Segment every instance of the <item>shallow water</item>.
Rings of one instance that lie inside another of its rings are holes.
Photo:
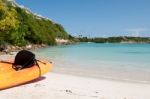
[[[130,81],[139,82],[150,83],[150,44],[123,44],[115,43],[117,44],[107,43],[102,44],[94,43],[79,43],[81,44],[70,45],[66,45],[51,47],[36,50],[35,52],[41,57],[45,58],[52,61],[54,66],[52,67],[54,67],[53,71],[57,72],[66,73],[77,75],[79,75],[93,77],[117,80]]]

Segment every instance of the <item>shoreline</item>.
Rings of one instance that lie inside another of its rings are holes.
[[[55,72],[57,71],[52,70],[52,72],[50,72],[43,76],[38,79],[26,84],[19,86],[3,90],[0,90],[1,91],[0,96],[3,99],[51,99],[49,98],[54,99],[150,99],[150,93],[149,95],[150,89],[150,84],[144,83],[138,83],[125,81],[121,81],[108,79],[102,79],[94,78],[86,76],[79,75],[75,75],[60,73]],[[14,55],[7,55],[0,56],[0,59],[2,59],[10,57],[14,57]]]
[[[55,69],[54,67],[52,71],[55,73],[67,75],[77,76],[80,77],[80,76],[83,77],[87,77],[96,79],[105,80],[112,81],[121,82],[130,83],[145,84],[149,84],[150,86],[150,82],[149,81],[137,80],[126,79],[114,78],[106,76],[101,75],[103,76],[98,76],[98,74],[96,75],[89,75],[90,72],[85,71],[87,72],[80,70],[82,71],[67,71],[69,70],[65,71],[67,70],[62,70],[62,68],[56,67]],[[14,58],[16,54],[19,50],[15,51],[17,52],[9,52],[12,54],[3,54],[0,56],[0,60],[5,60],[3,61],[7,60],[6,61],[9,59],[14,59]],[[29,50],[33,52],[37,49],[40,49],[48,47],[49,46],[46,46],[44,47],[33,48]],[[76,73],[77,72],[79,73]]]
[[[102,80],[112,81],[116,82],[131,83],[142,84],[146,84],[150,85],[150,82],[148,81],[144,81],[140,80],[142,81],[138,80],[124,79],[116,78],[105,76],[101,75],[103,76],[99,76],[99,74],[95,75],[89,75],[90,72],[81,71],[83,72],[79,71],[75,70],[76,71],[69,71],[64,69],[63,71],[62,68],[57,67],[53,67],[53,68],[52,72],[57,74],[68,75],[80,77],[90,78]],[[14,59],[15,55],[17,52],[11,52],[14,54],[9,55],[11,54],[5,54],[0,56],[0,60],[7,61],[9,57],[9,59]]]
[[[58,71],[54,70],[56,71],[53,70],[54,74],[55,73],[66,75],[70,75],[80,77],[90,78],[104,80],[117,82],[130,83],[142,84],[146,84],[150,85],[150,81],[141,81],[137,80],[125,79],[116,78],[104,76],[92,75],[85,74],[83,73],[84,74],[78,73],[79,74],[72,72],[68,72],[70,73],[63,71]]]
[[[42,44],[28,44],[30,45],[22,46],[22,47],[11,45],[1,45],[0,47],[1,51],[0,49],[0,55],[13,55],[11,53],[20,51],[21,50],[33,50],[41,48],[45,48],[49,46],[48,45]]]
[[[8,89],[4,90],[1,90],[0,97],[3,99],[49,99],[49,98],[56,99],[150,99],[150,95],[149,93],[150,89],[150,85],[146,84],[128,83],[123,82],[109,81],[101,79],[98,79],[86,77],[73,76],[71,75],[49,72],[40,79],[37,80],[33,82],[28,83],[23,85]]]
[[[50,72],[35,80],[25,84],[15,87],[3,90],[0,90],[1,91],[0,96],[3,99],[49,99],[49,98],[56,99],[150,99],[150,93],[149,95],[150,89],[150,84],[139,83],[125,82],[115,80],[107,79],[101,79],[84,76],[78,75],[74,75],[68,74],[58,73],[52,70],[52,72]],[[13,57],[13,55],[2,55],[6,57],[0,57],[2,59],[10,57]]]

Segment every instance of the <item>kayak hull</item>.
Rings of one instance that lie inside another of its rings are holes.
[[[39,66],[39,67],[35,65],[29,68],[27,68],[17,71],[16,70],[12,68],[12,64],[0,62],[0,89],[4,89],[16,86],[22,84],[23,84],[30,81],[38,78],[42,75],[49,72],[52,68],[52,64],[47,61],[43,61],[42,59],[42,62],[38,62]],[[40,66],[40,70],[39,68]]]

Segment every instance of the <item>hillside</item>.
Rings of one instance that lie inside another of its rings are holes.
[[[39,16],[33,13],[29,10],[27,8],[23,8],[16,4],[14,1],[10,0],[0,0],[0,44],[6,43],[19,46],[23,46],[29,44],[42,44],[55,45],[56,43],[55,38],[62,38],[66,39],[68,38],[68,34],[65,30],[62,25],[59,24],[54,22],[49,19]]]

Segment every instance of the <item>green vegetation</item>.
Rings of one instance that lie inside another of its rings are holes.
[[[32,43],[33,44],[42,44],[55,45],[56,43],[55,38],[61,38],[68,39],[69,35],[68,34],[60,24],[55,23],[50,20],[40,17],[35,15],[29,11],[25,9],[23,9],[19,7],[15,7],[9,2],[5,0],[0,0],[0,44],[4,43],[8,43],[13,45],[22,46]]]
[[[148,37],[131,37],[124,36],[120,37],[112,37],[104,38],[98,37],[100,38],[96,37],[98,38],[93,38],[81,37],[75,39],[78,39],[78,41],[83,42],[88,42],[103,43],[150,43],[150,38]]]
[[[17,6],[13,6],[11,2],[13,1],[1,0],[0,1],[0,45],[10,44],[13,45],[20,46],[24,46],[28,44],[42,44],[55,45],[56,43],[55,38],[65,39],[69,39],[70,41],[87,42],[103,43],[107,42],[111,43],[130,42],[136,42],[140,43],[143,42],[150,43],[150,38],[138,37],[117,37],[99,38],[92,38],[82,37],[82,35],[79,36],[79,38],[76,38],[68,34],[65,30],[62,25],[55,23],[52,21],[48,19],[35,15],[29,11],[25,9],[21,8]]]

